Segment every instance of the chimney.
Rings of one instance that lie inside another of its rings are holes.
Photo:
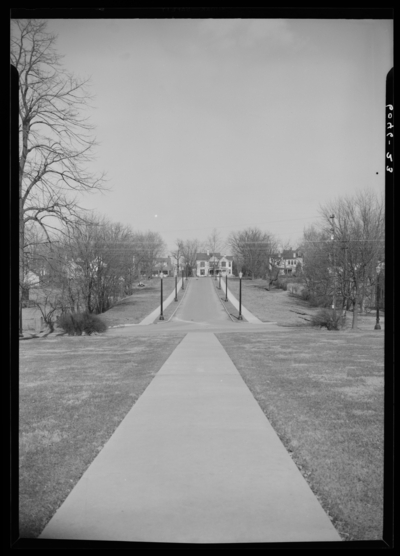
[[[210,254],[209,250],[207,250],[207,256],[211,255]]]

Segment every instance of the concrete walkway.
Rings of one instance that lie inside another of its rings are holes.
[[[277,436],[225,351],[213,333],[190,332],[185,336],[45,528],[39,538],[194,543],[292,542],[311,541],[337,541],[341,539]]]

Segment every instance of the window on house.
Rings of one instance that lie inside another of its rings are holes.
[[[229,267],[231,267],[232,263],[233,262],[229,261]]]
[[[200,267],[205,267],[205,262],[203,261],[200,262]]]
[[[205,270],[203,269],[201,269],[200,272],[201,275],[205,275]]]
[[[225,268],[226,266],[226,262],[224,261],[221,262],[221,267]]]

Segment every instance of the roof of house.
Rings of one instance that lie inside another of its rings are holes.
[[[302,254],[295,250],[292,249],[288,250],[283,250],[282,255],[281,255],[283,259],[292,259],[297,258],[302,256]]]
[[[197,253],[196,256],[196,260],[208,261],[213,257],[220,259],[224,258],[228,260],[233,260],[233,256],[226,255],[222,255],[219,253],[212,253],[210,252],[209,254],[205,253]]]

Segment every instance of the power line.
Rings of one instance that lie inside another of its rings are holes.
[[[288,219],[278,220],[259,223],[255,223],[247,224],[247,226],[259,226],[263,225],[264,226],[275,223],[294,221],[303,220],[308,220],[312,218],[318,218],[320,215],[312,215],[314,216],[292,219],[294,218]],[[207,226],[209,227],[194,228],[178,229],[174,229],[160,230],[159,234],[160,233],[170,232],[189,231],[206,230],[210,230],[211,226]],[[213,226],[211,227],[217,229],[232,228],[237,228],[237,225],[230,225],[228,226]],[[239,224],[242,226],[246,226],[246,224]]]

